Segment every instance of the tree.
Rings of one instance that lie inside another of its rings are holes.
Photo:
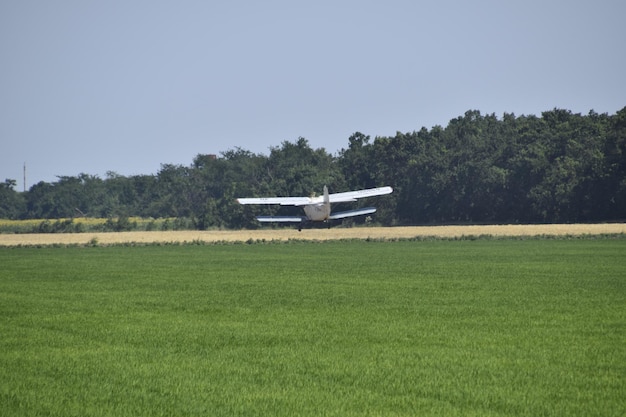
[[[4,183],[0,183],[0,218],[11,219],[18,219],[24,215],[26,205],[22,194],[15,191],[16,181],[12,179],[6,179]]]
[[[222,157],[199,155],[194,159],[193,168],[191,172],[193,188],[193,215],[198,228],[203,229],[210,227],[228,227],[237,228],[254,226],[251,216],[245,216],[243,209],[236,202],[236,197],[250,195],[256,191],[266,189],[265,158],[240,148],[236,148],[222,153]]]
[[[309,145],[308,141],[301,137],[294,143],[284,141],[280,147],[272,147],[267,162],[267,171],[269,178],[269,186],[276,195],[308,195],[313,192],[320,191],[325,184],[331,189],[338,189],[344,182],[340,170],[333,157],[322,148],[314,150]]]
[[[151,207],[151,211],[158,217],[190,217],[192,213],[191,201],[193,192],[190,181],[190,169],[181,165],[167,164],[162,164],[160,169],[157,174],[157,178],[155,190]]]
[[[347,186],[351,189],[361,189],[374,187],[374,181],[372,177],[372,172],[374,165],[371,156],[371,146],[369,145],[370,137],[358,132],[356,132],[348,138],[349,145],[347,149],[342,148],[339,154],[338,163],[345,180]]]
[[[602,220],[624,220],[626,217],[626,106],[608,120],[607,133],[603,151],[605,157],[602,171],[604,175],[602,185],[596,188],[601,197],[597,198],[603,210]]]
[[[561,222],[622,220],[626,211],[626,107],[612,116],[591,111],[586,116],[561,109],[543,112],[541,116],[504,114],[500,121],[494,114],[483,115],[477,110],[469,110],[462,116],[452,119],[445,128],[440,126],[373,139],[357,131],[348,138],[348,147],[341,150],[336,157],[322,149],[312,149],[307,140],[301,137],[294,142],[285,141],[270,150],[269,157],[237,148],[216,155],[198,155],[190,166],[163,164],[158,174],[126,177],[110,172],[105,180],[84,173],[74,177],[60,177],[52,184],[40,182],[24,193],[16,193],[13,179],[0,184],[0,216],[15,218],[49,218],[72,217],[83,213],[92,216],[126,216],[177,217],[191,220],[199,230],[211,227],[255,227],[254,215],[269,211],[273,214],[292,214],[290,208],[239,206],[235,197],[272,195],[283,196],[319,193],[325,184],[333,192],[387,185],[394,187],[394,193],[377,201],[376,220],[384,224],[408,224],[470,222]]]

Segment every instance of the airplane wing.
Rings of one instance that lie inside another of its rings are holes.
[[[311,199],[307,197],[262,197],[260,198],[238,198],[237,200],[240,204],[244,205],[249,204],[277,204],[285,206],[291,205],[292,206],[300,206],[310,204],[312,203]]]
[[[386,186],[387,187],[382,187],[362,190],[331,194],[329,195],[330,203],[349,202],[353,202],[360,198],[376,196],[389,194],[393,191],[392,187]]]
[[[364,208],[346,211],[334,213],[332,213],[329,219],[333,220],[356,216],[364,215],[369,214],[376,212],[376,208],[372,207]]]
[[[300,223],[306,220],[306,217],[296,216],[257,216],[256,219],[260,222],[295,222]]]
[[[238,198],[237,200],[241,205],[252,204],[276,204],[286,206],[304,206],[310,204],[323,203],[323,196],[319,196],[317,197],[271,197],[249,198]],[[329,194],[329,203],[353,202],[360,198],[362,198],[389,194],[393,191],[392,187],[387,186],[383,187],[353,191],[351,191],[340,193]]]

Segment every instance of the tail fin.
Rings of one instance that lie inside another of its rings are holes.
[[[324,196],[324,204],[329,204],[330,202],[330,200],[327,186],[324,186],[323,190]]]

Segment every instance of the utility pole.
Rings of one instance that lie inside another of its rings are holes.
[[[23,167],[23,191],[26,192],[26,162],[24,162]]]

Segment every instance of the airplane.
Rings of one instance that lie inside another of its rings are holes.
[[[329,194],[328,189],[325,185],[323,191],[323,196],[311,197],[272,197],[250,198],[237,198],[238,203],[243,205],[254,204],[277,204],[283,206],[303,206],[304,210],[305,216],[257,216],[256,219],[260,222],[295,222],[300,223],[298,230],[301,231],[302,225],[306,222],[329,222],[329,220],[335,220],[350,217],[371,214],[377,210],[373,207],[369,207],[334,213],[331,212],[331,203],[353,202],[361,198],[383,195],[392,193],[393,189],[389,186],[338,193]]]

